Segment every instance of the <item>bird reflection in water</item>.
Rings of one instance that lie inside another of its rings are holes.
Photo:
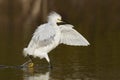
[[[23,80],[49,80],[50,74],[50,72],[44,72],[46,73],[42,72],[34,72],[34,69],[33,68],[29,68],[28,72],[27,69],[24,73]],[[26,73],[26,71],[27,71],[27,72]]]

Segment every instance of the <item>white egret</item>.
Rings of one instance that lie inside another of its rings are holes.
[[[61,23],[62,22],[62,18],[61,17],[58,13],[54,12],[51,12],[48,17],[48,22],[39,26],[38,27],[34,33],[32,38],[28,46],[26,47],[28,48],[24,48],[24,54],[25,56],[30,55],[34,57],[39,57],[41,59],[45,58],[50,65],[50,60],[48,56],[48,53],[60,44],[62,44],[62,43],[67,45],[76,46],[88,46],[89,44],[89,42],[79,33],[74,29],[73,28],[74,26],[70,24],[57,25],[57,23]]]

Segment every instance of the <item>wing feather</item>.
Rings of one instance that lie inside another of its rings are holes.
[[[67,45],[80,46],[85,46],[89,45],[89,42],[79,33],[74,29],[72,28],[75,27],[69,24],[65,24],[67,25],[62,25],[60,26],[61,34],[61,38],[60,43],[66,44]]]
[[[34,33],[32,38],[29,44],[30,47],[34,47],[32,46],[35,45],[35,47],[41,47],[46,46],[52,43],[53,39],[54,41],[55,32],[53,27],[49,25],[45,24],[40,26],[39,26]]]

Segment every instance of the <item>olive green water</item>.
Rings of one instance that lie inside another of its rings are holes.
[[[105,1],[97,0],[62,0],[49,0],[51,1],[43,0],[45,1],[37,0],[1,0],[0,3],[0,65],[12,66],[13,67],[0,67],[0,80],[120,80],[120,41],[120,7],[119,3],[120,1],[114,0],[115,1],[109,0],[103,0]],[[40,60],[39,58],[35,59],[34,58],[35,68],[31,69],[21,68],[15,68],[14,66],[18,66],[22,64],[26,61],[27,61],[27,57],[25,59],[22,53],[22,49],[27,46],[31,38],[33,33],[37,26],[45,22],[47,14],[52,10],[56,11],[59,13],[63,16],[63,20],[74,25],[76,30],[80,32],[90,43],[91,45],[87,47],[75,47],[63,45],[60,45],[55,49],[49,53],[50,58],[53,65],[53,69],[51,71],[48,67],[47,68],[48,64],[45,59]]]

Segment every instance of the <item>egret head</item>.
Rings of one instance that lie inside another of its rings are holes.
[[[62,22],[62,20],[61,16],[57,13],[55,12],[51,12],[48,17],[48,22],[54,23],[58,23]]]

